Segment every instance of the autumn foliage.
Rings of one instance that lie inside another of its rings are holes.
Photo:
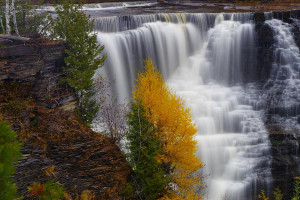
[[[30,194],[33,198],[37,196],[39,200],[57,200],[62,199],[64,193],[64,189],[63,188],[60,184],[56,183],[55,183],[51,180],[44,184],[38,183],[34,183],[32,186],[28,187],[28,190]]]
[[[141,105],[145,111],[144,114],[147,119],[152,123],[155,130],[155,133],[159,140],[162,150],[157,154],[156,158],[159,164],[165,168],[164,171],[169,173],[170,181],[167,186],[166,191],[161,199],[201,199],[201,195],[197,192],[201,185],[201,181],[197,173],[203,165],[195,155],[196,149],[196,141],[193,139],[197,131],[195,125],[192,121],[190,110],[184,107],[184,101],[168,88],[160,73],[155,67],[151,60],[147,60],[145,63],[145,72],[138,75],[137,84],[133,93],[133,99],[137,102],[141,102]]]

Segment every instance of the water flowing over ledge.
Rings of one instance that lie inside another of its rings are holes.
[[[112,92],[118,95],[120,99],[129,99],[138,72],[143,71],[143,59],[152,58],[161,71],[169,86],[180,96],[186,100],[186,106],[191,108],[193,117],[199,129],[196,139],[199,146],[197,154],[205,165],[204,174],[209,176],[205,181],[208,186],[204,194],[205,199],[214,200],[225,198],[236,200],[241,200],[254,198],[258,189],[268,189],[272,182],[270,148],[270,144],[263,120],[263,111],[253,109],[256,101],[252,94],[257,95],[256,86],[248,81],[255,79],[256,71],[255,64],[256,36],[252,13],[223,14],[163,14],[103,17],[95,19],[95,28],[98,33],[99,42],[105,45],[105,52],[109,56],[104,68],[99,70],[98,73],[105,73],[116,82]]]
[[[274,35],[274,39],[273,50],[274,54],[273,63],[271,71],[270,76],[264,87],[266,92],[261,97],[261,101],[262,107],[271,107],[270,114],[274,114],[273,120],[284,120],[276,115],[282,116],[285,118],[288,116],[292,118],[286,119],[297,123],[288,123],[287,126],[294,127],[299,126],[296,119],[292,120],[296,116],[300,114],[300,74],[299,76],[300,68],[300,53],[298,48],[293,37],[292,26],[279,20],[275,19],[272,19],[265,22],[273,29]],[[271,99],[267,102],[266,99]],[[299,22],[296,19],[295,22]]]
[[[105,32],[119,32],[138,28],[142,26],[146,23],[161,21],[159,22],[182,23],[191,23],[195,25],[200,28],[204,32],[203,28],[210,28],[214,26],[216,18],[220,18],[226,20],[231,20],[239,21],[243,23],[253,19],[253,13],[223,13],[219,14],[209,13],[158,13],[160,14],[138,15],[112,16],[106,17],[98,17],[94,18],[95,28],[96,31]]]

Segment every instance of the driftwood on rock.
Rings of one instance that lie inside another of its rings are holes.
[[[0,34],[0,38],[2,39],[6,39],[15,41],[26,42],[30,41],[30,38],[22,37],[15,36],[9,35]]]

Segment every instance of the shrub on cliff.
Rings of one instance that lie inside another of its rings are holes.
[[[78,102],[78,110],[82,120],[88,124],[90,124],[96,115],[98,107],[96,100],[92,99],[95,93],[95,89],[93,85],[93,78],[96,69],[103,66],[106,56],[100,57],[100,53],[105,48],[102,46],[100,47],[97,42],[97,36],[93,33],[93,22],[80,10],[81,6],[64,1],[60,6],[56,7],[56,11],[58,16],[55,20],[53,37],[64,40],[66,42],[67,46],[66,52],[68,56],[65,59],[66,66],[64,69],[66,76],[65,81],[75,89]]]
[[[16,135],[7,124],[6,122],[0,122],[0,199],[10,200],[18,198],[16,185],[12,183],[13,181],[10,177],[11,175],[15,173],[14,164],[21,156],[20,150],[21,146],[21,142],[15,141]]]
[[[49,180],[44,184],[38,183],[34,183],[32,186],[28,187],[28,190],[31,196],[36,197],[38,197],[39,200],[59,200],[63,198],[64,194],[64,188],[59,183],[55,183],[53,180]]]

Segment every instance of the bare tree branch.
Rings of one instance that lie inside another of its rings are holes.
[[[111,83],[108,80],[101,77],[97,80],[95,82],[98,93],[102,94],[98,99],[100,106],[97,118],[96,120],[98,124],[102,124],[105,131],[111,138],[115,140],[116,144],[120,145],[121,147],[121,140],[123,140],[127,131],[128,131],[128,127],[126,123],[128,110],[128,105],[119,103],[117,98],[110,94],[110,87]]]
[[[10,20],[10,11],[9,0],[6,0],[5,14],[6,22],[6,33],[7,35],[11,35]]]

